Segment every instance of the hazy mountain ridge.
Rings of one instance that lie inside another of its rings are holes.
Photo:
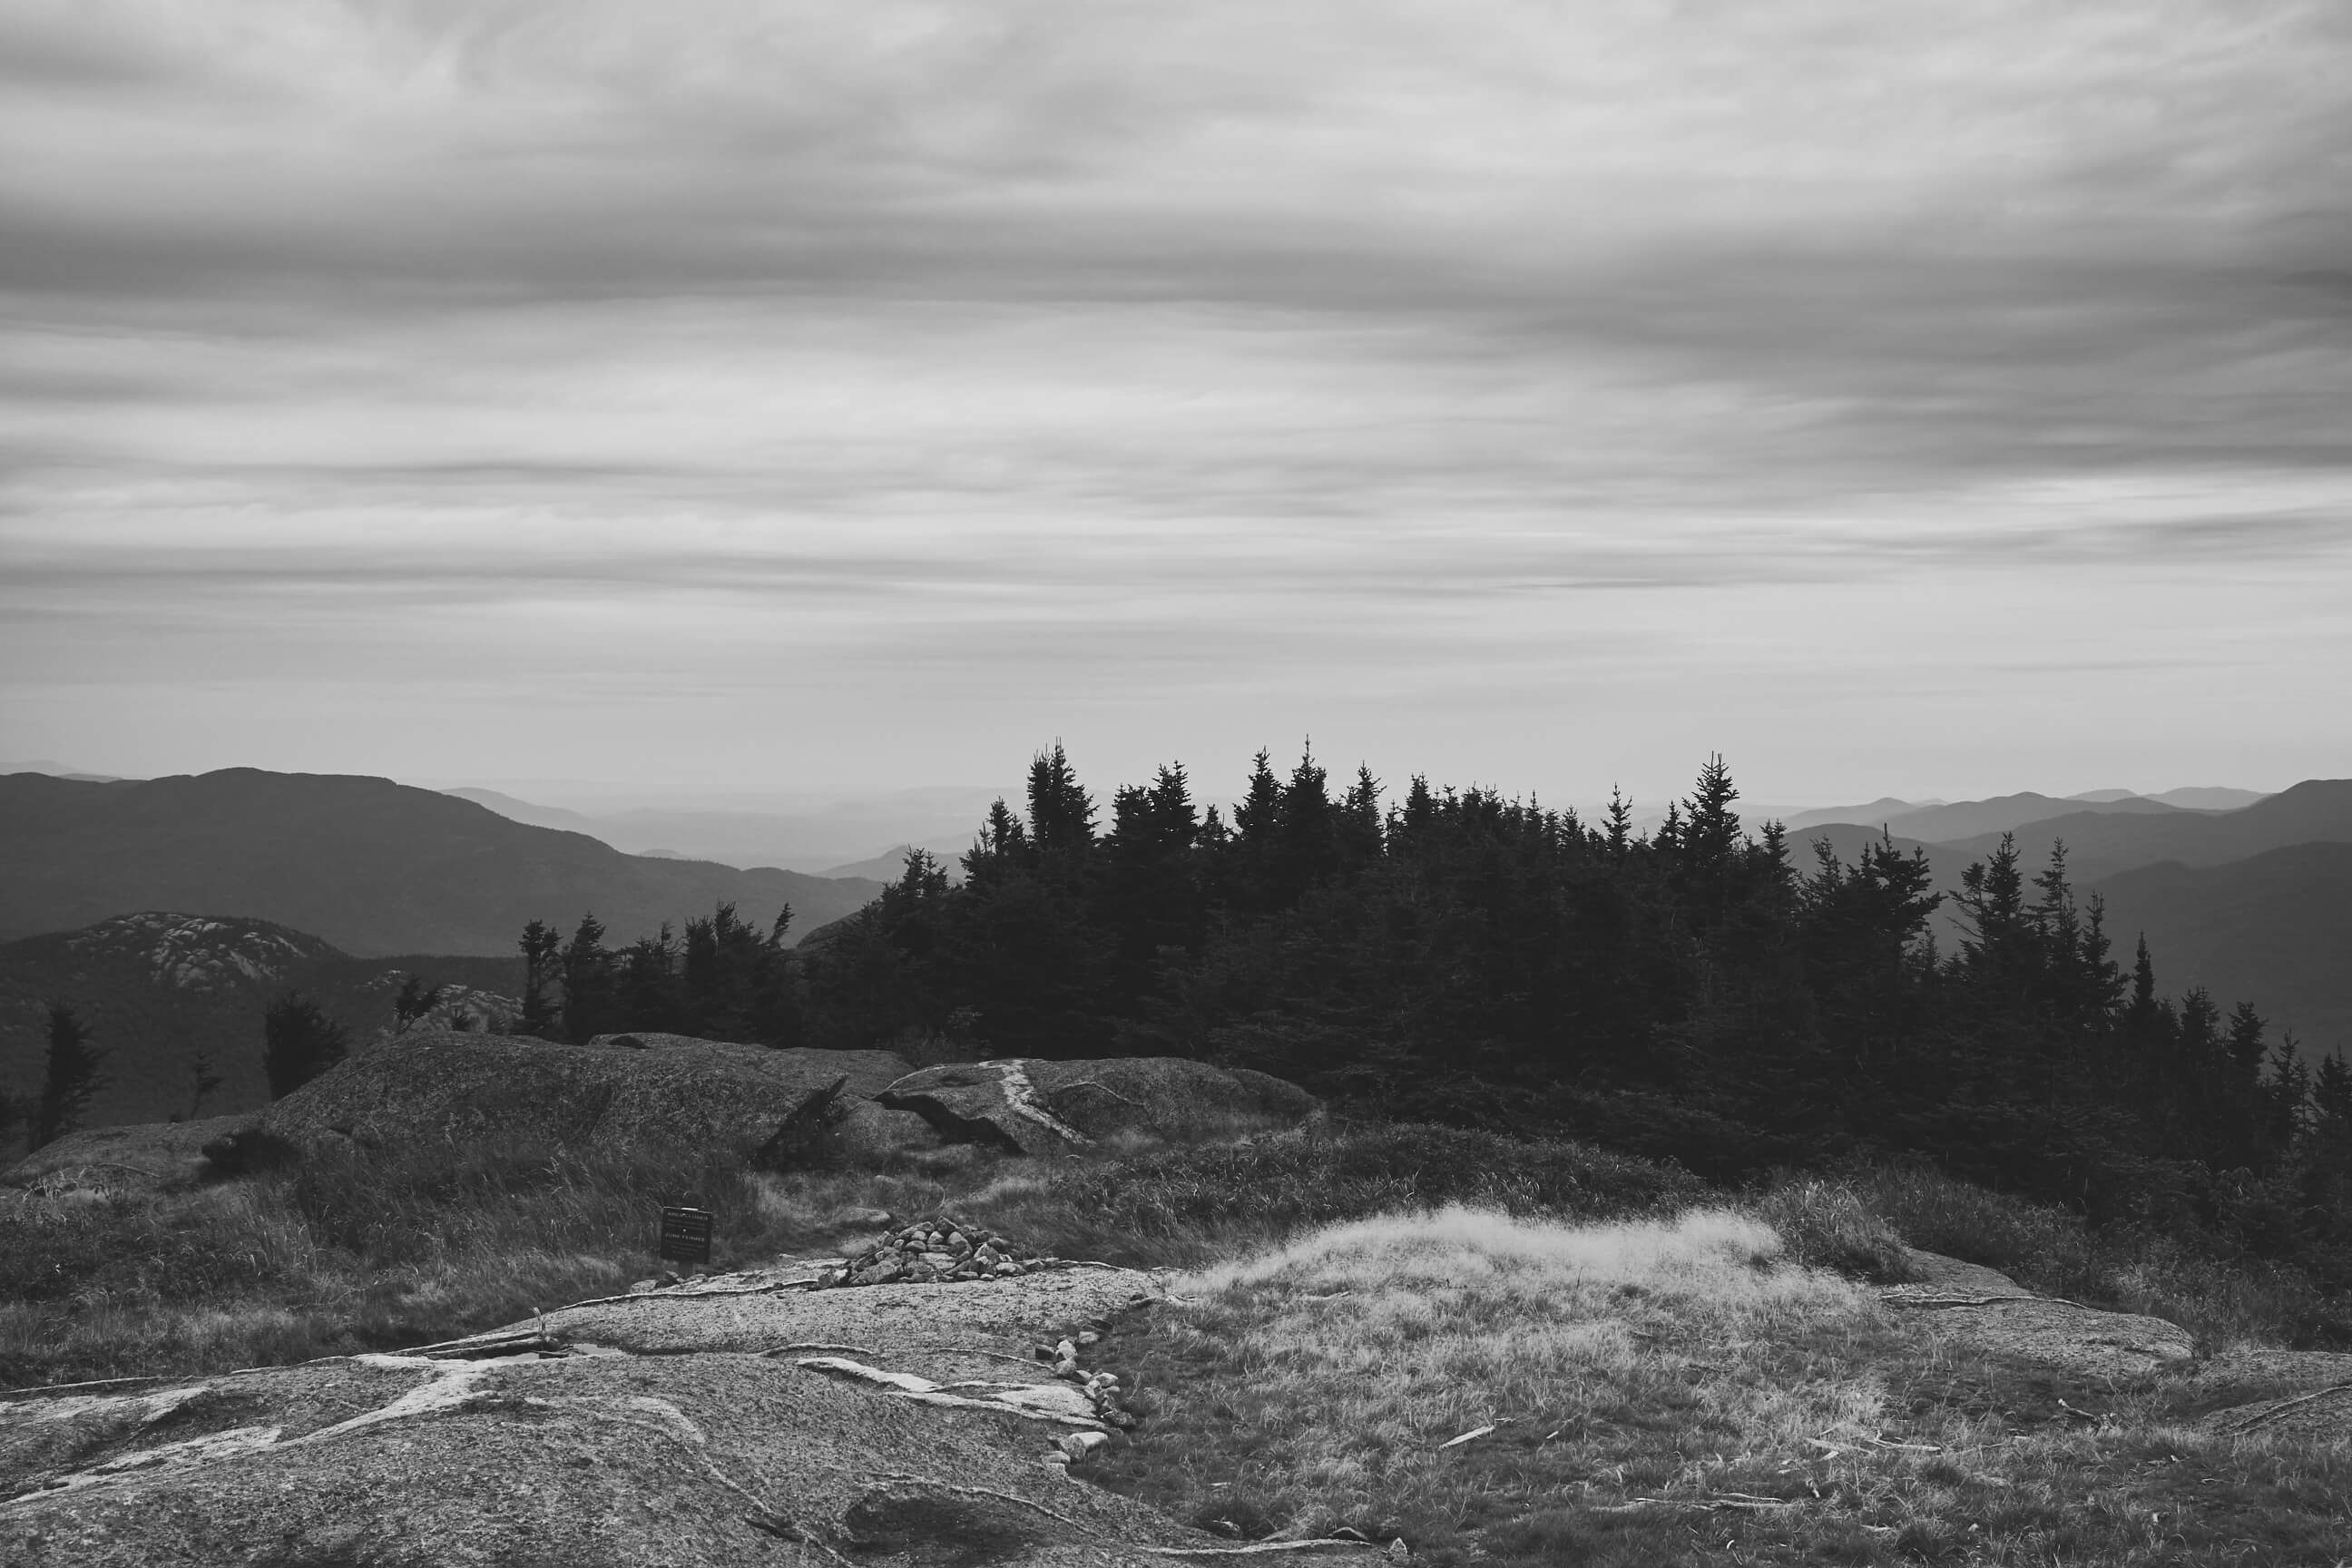
[[[742,868],[777,867],[824,877],[868,875],[858,868],[887,859],[891,868],[878,879],[896,880],[901,847],[910,844],[961,855],[994,792],[935,787],[880,793],[871,797],[834,800],[812,809],[761,810],[730,805],[702,806],[627,805],[602,810],[544,805],[497,790],[467,786],[440,791],[521,823],[586,834],[626,853],[706,860]]]
[[[2108,809],[2074,812],[2020,825],[2015,830],[2021,852],[2036,866],[2046,860],[2053,843],[2065,844],[2070,869],[2079,883],[2094,882],[2140,867],[2174,859],[2189,866],[2216,866],[2300,844],[2352,841],[2352,780],[2307,780],[2240,810],[2220,813],[2181,811],[2139,816]],[[1999,847],[2000,831],[1990,830],[1934,840],[1963,855],[1980,858]]]
[[[2126,942],[2144,930],[2168,987],[2206,986],[2216,997],[2252,1000],[2276,1024],[2293,1028],[2307,1047],[2352,1048],[2352,842],[2315,842],[2290,846],[2217,866],[2191,867],[2170,861],[2122,872],[2095,885],[2107,905],[2109,922]]]
[[[425,988],[446,988],[434,1019],[444,1024],[461,1006],[478,1016],[513,1012],[522,975],[520,958],[417,956],[357,959],[309,934],[261,920],[143,911],[71,931],[48,933],[0,944],[0,1090],[37,1092],[42,1073],[47,1008],[53,1003],[71,1007],[106,1055],[107,1085],[92,1101],[89,1124],[161,1120],[194,1110],[189,1069],[196,1053],[203,1053],[224,1083],[202,1106],[205,1115],[249,1110],[268,1100],[260,1063],[263,1012],[274,997],[291,988],[310,995],[362,1041],[389,1024],[402,983],[413,973]]]
[[[2200,984],[2225,1001],[2250,1000],[2277,1026],[2294,1028],[2308,1046],[2352,1046],[2352,780],[2313,780],[2228,814],[2074,812],[2016,829],[2019,851],[2029,875],[2045,867],[2053,844],[2063,842],[2079,898],[2096,893],[2107,901],[2107,928],[2126,959],[2140,932],[2147,934],[2162,988],[2175,992]],[[1925,852],[1940,891],[1955,892],[1967,868],[1999,848],[1999,832],[1957,842],[1930,843],[1895,832],[1892,841],[1903,853]],[[1792,832],[1793,858],[1800,870],[1811,870],[1811,842],[1825,838],[1849,864],[1881,831],[1852,824],[1830,824]],[[1948,900],[1933,926],[1946,952],[1958,937],[1958,910]]]
[[[879,882],[630,856],[586,835],[514,822],[474,803],[378,778],[231,771],[97,784],[28,773],[0,777],[0,939],[79,927],[128,911],[173,908],[277,921],[362,956],[423,952],[508,953],[525,922],[539,918],[567,928],[592,910],[620,942],[709,912],[724,900],[763,924],[790,902],[796,935],[858,909],[881,890]]]

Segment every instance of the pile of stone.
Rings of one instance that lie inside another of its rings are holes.
[[[1059,1265],[1059,1259],[1025,1253],[1002,1235],[943,1215],[891,1232],[874,1247],[820,1276],[815,1288],[974,1280],[1016,1277]]]
[[[1037,1346],[1034,1352],[1035,1359],[1051,1366],[1055,1376],[1078,1385],[1092,1402],[1097,1416],[1111,1426],[1123,1429],[1134,1427],[1137,1419],[1124,1409],[1125,1394],[1117,1373],[1086,1371],[1077,1363],[1081,1346],[1097,1343],[1101,1335],[1089,1330],[1073,1339],[1064,1338],[1055,1346]],[[1079,1433],[1064,1441],[1063,1451],[1072,1459],[1086,1458],[1108,1439],[1099,1433]]]

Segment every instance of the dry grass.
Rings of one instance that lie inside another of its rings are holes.
[[[0,1197],[0,1387],[131,1374],[194,1373],[423,1343],[513,1321],[541,1309],[614,1291],[651,1272],[659,1206],[686,1202],[715,1212],[714,1268],[830,1253],[873,1227],[844,1215],[878,1209],[908,1218],[953,1208],[1052,1253],[1147,1267],[1201,1264],[1337,1219],[1464,1197],[1521,1210],[1608,1215],[1685,1203],[1696,1185],[1673,1171],[1568,1143],[1524,1143],[1444,1129],[1379,1128],[1267,1137],[1224,1148],[1131,1143],[1125,1153],[1048,1164],[961,1147],[884,1162],[879,1168],[759,1173],[736,1161],[688,1154],[669,1161],[609,1158],[520,1140],[317,1156],[298,1165],[173,1189],[107,1186],[103,1171],[79,1190]]]
[[[2188,1384],[2089,1387],[1956,1355],[1888,1317],[1867,1289],[1791,1260],[1779,1235],[1752,1213],[1698,1210],[1673,1221],[1579,1227],[1452,1210],[1342,1226],[1186,1279],[1188,1304],[1129,1321],[1102,1348],[1150,1415],[1136,1442],[1103,1467],[1104,1479],[1213,1530],[1250,1537],[1350,1526],[1374,1537],[1402,1533],[1428,1562],[1650,1563],[1682,1562],[2111,1563],[2332,1563],[2352,1555],[2352,1444],[2218,1438],[2186,1425],[2198,1396]],[[2059,1400],[2114,1417],[2095,1431],[2066,1414]],[[1488,1424],[1495,1431],[1450,1448],[1447,1439]]]
[[[870,1168],[761,1174],[725,1161],[616,1162],[513,1144],[324,1163],[157,1194],[124,1190],[0,1196],[0,1377],[11,1384],[241,1366],[444,1338],[617,1288],[648,1271],[656,1207],[667,1200],[714,1208],[719,1266],[835,1249],[847,1209],[919,1215],[949,1206],[1060,1255],[1190,1268],[1185,1305],[1132,1316],[1091,1355],[1125,1374],[1148,1418],[1133,1446],[1095,1466],[1098,1479],[1236,1536],[1339,1525],[1406,1536],[1434,1568],[1452,1563],[2326,1563],[2352,1559],[2352,1454],[2344,1443],[2212,1437],[2191,1425],[2218,1397],[2206,1384],[2082,1385],[1967,1357],[1914,1336],[1852,1278],[1899,1270],[1899,1237],[2006,1268],[2041,1288],[2146,1310],[2197,1310],[2247,1342],[2291,1342],[2265,1279],[1911,1172],[1785,1181],[1729,1208],[1679,1172],[1568,1143],[1525,1143],[1437,1129],[1380,1127],[1265,1137],[1238,1147],[1143,1147],[1053,1164],[957,1150]],[[2063,1413],[2058,1400],[2114,1417],[2096,1430]],[[1495,1431],[1448,1449],[1447,1438],[1490,1423]]]

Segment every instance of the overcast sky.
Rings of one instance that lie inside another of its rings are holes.
[[[1006,781],[1057,734],[1097,785],[1176,755],[1226,794],[1258,744],[1570,799],[1681,788],[1711,750],[1768,801],[2292,781],[2352,768],[2352,6],[2244,0],[1231,0],[807,4],[11,0],[0,5],[0,755],[142,773],[247,763],[446,780],[564,776],[710,792]]]

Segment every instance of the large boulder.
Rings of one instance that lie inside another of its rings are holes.
[[[607,1037],[604,1042],[575,1047],[521,1037],[419,1032],[369,1045],[259,1114],[257,1132],[306,1152],[341,1140],[383,1149],[500,1137],[616,1151],[637,1148],[722,1150],[756,1156],[766,1151],[812,1099],[862,1083],[878,1088],[906,1072],[907,1063],[887,1053],[789,1050],[671,1037]]]
[[[952,1064],[922,1069],[893,1082],[874,1098],[883,1107],[917,1112],[951,1141],[981,1142],[1031,1155],[1066,1152],[1120,1132],[1142,1133],[1181,1142],[1225,1138],[1299,1123],[1318,1111],[1318,1101],[1296,1085],[1248,1069],[1230,1070],[1182,1058],[1135,1058],[1074,1060],[1024,1058]]]

